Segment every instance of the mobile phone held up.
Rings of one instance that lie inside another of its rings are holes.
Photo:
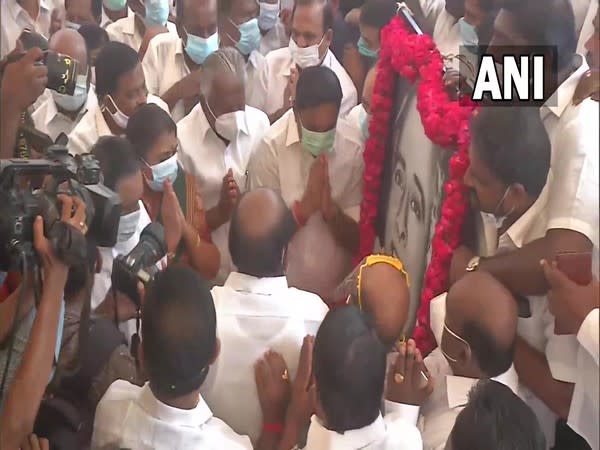
[[[586,286],[592,281],[592,252],[566,252],[562,253],[557,253],[555,259],[558,269],[562,272],[572,281],[579,285]]]

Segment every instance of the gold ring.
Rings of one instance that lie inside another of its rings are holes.
[[[86,225],[87,224],[83,221],[79,223],[79,227],[82,229],[84,229],[84,228]]]
[[[405,378],[404,377],[403,375],[399,373],[395,373],[394,376],[394,382],[397,384],[401,384],[403,383]]]
[[[288,381],[289,377],[288,375],[288,371],[289,370],[285,369],[282,375],[282,379],[285,381]]]

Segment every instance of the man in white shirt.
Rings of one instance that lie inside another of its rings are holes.
[[[228,226],[232,211],[239,194],[247,190],[248,185],[247,168],[248,162],[255,149],[269,127],[268,119],[263,112],[246,105],[244,79],[245,70],[243,56],[235,49],[227,47],[215,52],[207,58],[203,66],[201,99],[192,112],[178,123],[179,151],[179,158],[183,168],[197,178],[205,205],[207,224],[212,233],[212,240],[218,248],[221,255],[221,267],[216,281],[222,284],[233,269],[228,247]]]
[[[215,414],[233,428],[237,433],[247,435],[256,443],[261,433],[263,421],[254,379],[254,363],[268,350],[276,351],[282,355],[292,376],[296,374],[298,359],[304,335],[315,334],[328,309],[318,296],[288,286],[285,274],[285,255],[288,243],[294,233],[295,223],[291,213],[279,195],[268,189],[257,189],[243,195],[233,213],[229,235],[230,250],[233,262],[239,271],[230,273],[224,286],[212,288],[212,293],[215,303],[221,352],[201,390],[202,395]]]
[[[515,300],[508,290],[488,274],[474,273],[464,277],[451,288],[448,294],[435,300],[436,321],[432,319],[432,325],[436,325],[436,335],[441,336],[438,347],[423,360],[429,376],[434,382],[433,394],[427,399],[419,380],[410,380],[406,362],[404,371],[396,365],[395,370],[401,377],[394,377],[391,382],[397,384],[395,400],[403,404],[402,415],[418,424],[422,434],[424,450],[443,450],[457,416],[467,403],[469,392],[480,379],[492,379],[506,385],[514,392],[518,393],[518,377],[512,364],[517,328],[517,309]],[[409,340],[408,344],[400,344],[400,356],[406,353],[406,360],[415,359],[416,350],[413,341]],[[387,410],[395,410],[394,406],[386,406]]]
[[[208,287],[198,274],[191,269],[174,266],[158,274],[146,296],[142,316],[142,327],[143,337],[140,350],[140,358],[150,381],[142,388],[122,380],[113,383],[97,406],[91,447],[97,449],[114,446],[139,450],[183,450],[194,449],[219,450],[224,449],[233,450],[252,449],[249,438],[237,434],[223,422],[215,417],[200,394],[200,388],[219,352],[214,303]]]
[[[169,33],[163,33],[152,39],[142,62],[149,93],[160,97],[168,104],[176,123],[189,113],[199,100],[202,74],[201,67],[207,57],[219,47],[217,27],[217,0],[181,0],[176,4],[179,11],[177,22],[177,35]]]
[[[364,146],[369,135],[369,126],[371,115],[371,101],[377,73],[377,66],[373,66],[367,73],[364,81],[361,99],[361,103],[354,107],[347,116],[346,118],[349,122],[360,130],[361,135]]]
[[[94,90],[90,85],[89,69],[88,64],[89,60],[85,41],[78,32],[68,29],[63,29],[55,33],[50,40],[49,45],[50,50],[70,56],[79,62],[76,86],[74,95],[61,94],[55,91],[50,91],[50,93],[32,115],[36,129],[46,133],[54,142],[61,133],[68,135],[81,119],[87,110],[97,107],[97,101]]]
[[[461,36],[459,19],[465,15],[465,0],[409,0],[407,3],[415,13],[419,23],[423,23],[423,27],[425,31],[429,31],[439,51],[444,55],[458,55],[461,42]]]
[[[288,275],[294,286],[317,293],[327,302],[335,289],[351,269],[351,256],[358,247],[358,221],[362,196],[363,159],[360,131],[338,116],[342,99],[342,91],[338,77],[331,69],[323,66],[314,66],[303,70],[298,81],[296,102],[293,110],[288,111],[271,128],[260,144],[250,162],[249,171],[251,188],[265,186],[280,192],[286,203],[292,210],[297,221],[301,228],[295,238],[304,240],[302,247],[292,242],[289,257],[290,265]],[[323,252],[326,247],[335,253],[315,257],[315,253]]]
[[[305,450],[422,450],[423,446],[420,434],[416,427],[402,418],[399,411],[382,416],[381,409],[386,373],[386,348],[370,325],[367,317],[356,306],[344,306],[332,310],[328,313],[320,327],[314,342],[314,352],[301,356],[299,375],[294,381],[293,393],[282,438],[281,448],[289,448],[298,441],[299,432],[309,419],[305,414],[315,411],[310,420]],[[302,396],[310,396],[315,401],[313,410],[302,411],[299,407]],[[402,406],[386,400],[386,405]],[[311,387],[305,389],[304,384]]]
[[[167,20],[169,11],[168,0],[159,0],[153,2],[153,8],[146,10],[144,4],[139,0],[128,0],[128,5],[133,13],[129,14],[125,17],[107,26],[106,30],[112,42],[113,41],[120,42],[128,45],[136,51],[140,51],[144,39],[149,39],[146,35],[151,29],[158,28],[163,28],[170,33],[176,34],[176,28],[175,24]]]
[[[168,106],[159,98],[147,94],[143,69],[139,61],[138,54],[130,47],[124,44],[116,42],[109,42],[103,48],[98,56],[96,63],[96,94],[98,102],[98,106],[87,111],[69,135],[69,152],[74,155],[78,154],[89,153],[91,146],[97,141],[100,136],[111,135],[120,136],[124,135],[129,118],[137,108],[149,102],[158,104],[163,110],[168,111]]]
[[[102,17],[102,0],[64,0],[65,14],[65,27],[71,29],[78,30],[81,25],[88,24],[93,24],[100,25]]]
[[[333,35],[333,12],[330,2],[322,0],[298,0],[295,6],[292,22],[291,38],[289,47],[273,51],[268,54],[262,70],[255,79],[248,102],[268,114],[272,124],[291,108],[296,98],[296,85],[299,73],[307,67],[320,66],[330,68],[337,76],[341,85],[343,97],[339,111],[340,116],[346,115],[357,103],[357,94],[356,89],[348,74],[329,49]]]
[[[498,450],[510,449],[529,450],[544,450],[545,446],[544,436],[535,416],[528,406],[507,386],[492,380],[482,380],[473,388],[469,395],[469,402],[457,418],[446,448],[448,450],[464,450],[475,449]]]
[[[103,0],[102,16],[101,23],[101,27],[105,28],[109,25],[121,19],[125,18],[133,13],[127,6],[127,0]]]
[[[43,35],[48,39],[50,32],[50,26],[52,10],[60,4],[59,0],[6,0],[1,2],[0,11],[1,22],[0,33],[0,59],[4,58],[15,48],[17,40],[24,29],[27,28]]]
[[[258,20],[260,30],[262,35],[259,48],[260,53],[265,56],[270,52],[287,46],[289,41],[289,35],[283,20],[290,19],[293,8],[293,0],[265,0],[259,2],[259,6],[260,10]]]

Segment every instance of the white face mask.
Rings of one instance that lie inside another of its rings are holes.
[[[73,95],[61,94],[53,90],[51,92],[55,103],[62,109],[66,111],[73,112],[77,111],[82,108],[87,99],[88,94],[87,87],[83,86],[77,85]]]
[[[239,110],[220,115],[220,116],[215,119],[215,128],[218,134],[230,141],[234,141],[237,139],[238,131],[247,131],[246,122],[245,111]]]
[[[138,209],[130,213],[121,216],[119,221],[117,242],[124,242],[130,239],[136,232],[141,215],[141,211],[142,210]]]
[[[116,125],[123,129],[126,129],[128,123],[129,117],[122,112],[118,107],[113,99],[111,95],[106,95],[112,103],[116,111],[117,112],[113,113],[104,105],[102,108],[102,111],[106,110],[109,113]]]
[[[510,191],[511,187],[512,186],[508,186],[504,194],[498,203],[495,209],[494,213],[482,213],[494,221],[496,228],[499,229],[503,226],[506,219],[511,215],[514,210],[514,208],[507,214],[503,215],[499,215],[498,213],[502,206],[505,199]]]
[[[260,12],[258,20],[259,26],[262,30],[267,31],[272,29],[276,25],[279,15],[280,5],[279,7],[279,2],[275,4],[271,4],[263,2],[259,2]]]
[[[303,48],[299,47],[291,37],[289,43],[289,48],[292,58],[293,62],[299,67],[303,69],[307,67],[317,66],[321,64],[321,59],[319,53],[319,48],[324,39],[318,44]]]

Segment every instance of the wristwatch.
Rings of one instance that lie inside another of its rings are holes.
[[[480,256],[475,256],[469,261],[466,268],[466,272],[474,272],[478,270],[480,262]]]

